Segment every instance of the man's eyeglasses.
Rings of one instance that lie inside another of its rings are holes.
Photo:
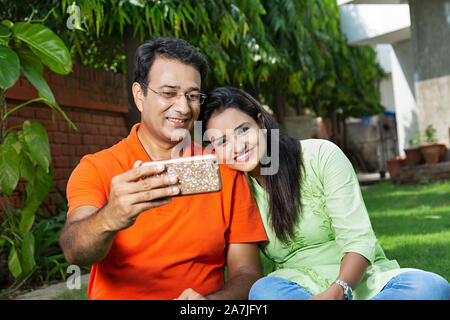
[[[174,89],[165,89],[162,91],[158,92],[147,86],[146,87],[156,94],[163,98],[163,100],[167,102],[168,103],[174,102],[179,96],[184,95],[189,104],[196,105],[202,105],[206,98],[206,94],[195,91],[186,92],[182,93],[178,93],[178,91]]]

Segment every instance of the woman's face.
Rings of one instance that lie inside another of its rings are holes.
[[[225,163],[231,168],[239,171],[250,172],[258,168],[260,164],[260,160],[265,151],[266,142],[260,126],[253,118],[236,108],[229,108],[222,112],[214,112],[207,125],[206,135],[213,147],[215,151],[220,163]],[[262,119],[258,121],[262,124]]]

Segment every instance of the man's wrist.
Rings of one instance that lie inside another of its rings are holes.
[[[96,216],[101,227],[101,232],[105,234],[114,234],[118,232],[120,230],[118,230],[114,227],[114,223],[110,220],[108,213],[109,208],[108,205],[108,201],[104,206],[97,211]]]

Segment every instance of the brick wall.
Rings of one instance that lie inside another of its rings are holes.
[[[54,175],[54,185],[65,193],[67,181],[72,171],[84,155],[96,152],[111,146],[127,136],[128,132],[126,120],[128,108],[128,102],[125,76],[101,70],[96,70],[90,67],[75,65],[72,72],[66,76],[58,75],[46,70],[44,76],[53,92],[57,102],[78,129],[77,131],[73,130],[58,112],[54,112],[44,104],[38,103],[32,104],[20,109],[11,115],[8,119],[7,127],[21,125],[25,120],[36,121],[40,123],[46,128],[49,138],[53,166],[55,170]],[[6,95],[8,106],[11,107],[37,97],[37,92],[22,74],[19,80],[14,87],[8,90]],[[13,202],[16,207],[20,205],[18,197],[13,198]],[[54,207],[49,198],[44,201],[53,209]]]

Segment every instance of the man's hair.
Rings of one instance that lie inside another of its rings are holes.
[[[133,82],[136,82],[140,84],[144,94],[147,95],[147,87],[149,79],[149,72],[152,65],[156,58],[160,57],[177,60],[193,67],[199,71],[202,83],[203,83],[208,71],[208,65],[206,61],[197,49],[186,41],[185,40],[172,37],[161,36],[145,42],[138,47],[135,57],[135,65],[134,78]]]

